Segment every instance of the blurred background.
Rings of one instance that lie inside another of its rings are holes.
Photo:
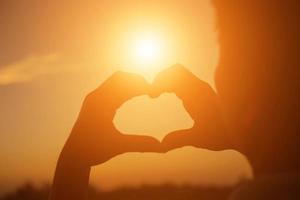
[[[59,153],[76,119],[85,95],[98,86],[114,72],[120,70],[142,74],[150,82],[158,71],[177,63],[183,64],[197,76],[214,87],[214,72],[218,63],[219,51],[217,29],[215,25],[214,7],[209,0],[170,0],[158,1],[128,0],[50,1],[26,0],[22,1],[12,0],[0,0],[0,7],[0,197],[7,199],[45,199],[51,183]],[[144,154],[132,153],[119,156],[100,166],[94,167],[91,177],[91,199],[117,199],[121,196],[125,199],[176,199],[182,197],[198,198],[205,194],[216,195],[207,199],[219,199],[230,192],[230,188],[240,181],[252,178],[251,167],[244,156],[234,151],[213,152],[208,150],[186,147],[163,154]],[[193,121],[182,105],[181,101],[173,94],[165,94],[156,99],[151,99],[146,96],[137,97],[123,104],[117,111],[113,123],[123,134],[149,134],[161,140],[168,132],[193,126]],[[137,58],[135,53],[139,40],[148,41],[156,40],[159,54],[153,60],[147,61]]]

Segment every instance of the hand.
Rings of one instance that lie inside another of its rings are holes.
[[[212,150],[223,150],[229,147],[226,132],[218,102],[217,95],[208,84],[200,80],[185,68],[179,65],[177,65],[163,71],[157,75],[154,81],[152,95],[157,96],[165,92],[174,92],[183,102],[185,108],[194,120],[194,125],[191,129],[178,131],[169,134],[164,138],[162,143],[165,150],[167,151],[189,145],[201,148],[206,148]]]
[[[49,199],[54,200],[67,200],[65,199],[82,200],[87,199],[87,193],[89,182],[89,178],[91,166],[100,164],[120,154],[128,152],[157,152],[160,148],[160,143],[153,138],[145,136],[122,135],[114,126],[112,120],[118,107],[132,97],[144,94],[148,94],[150,87],[144,79],[137,75],[127,73],[117,72],[102,85],[86,97],[77,121],[64,147],[57,164],[51,192]]]
[[[121,105],[132,97],[147,94],[150,88],[149,84],[141,77],[137,75],[128,73],[117,72],[107,80],[107,81],[94,91],[87,95],[86,99],[85,99],[78,119],[64,148],[62,154],[79,162],[86,165],[91,166],[100,164],[108,160],[117,155],[128,152],[144,152],[148,151],[155,152],[159,150],[160,143],[152,137],[144,136],[122,135],[114,126],[112,121],[116,111]]]

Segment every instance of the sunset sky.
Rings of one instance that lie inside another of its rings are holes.
[[[214,72],[218,63],[219,53],[218,38],[213,5],[207,0],[195,0],[183,1],[177,0],[153,1],[133,0],[50,1],[28,0],[24,1],[10,0],[1,0],[0,5],[0,194],[26,181],[38,183],[51,181],[59,153],[76,119],[85,95],[98,86],[114,72],[120,70],[138,73],[151,81],[157,72],[178,62],[184,65],[202,80],[206,81],[214,87]],[[251,169],[247,161],[241,154],[231,151],[215,152],[188,147],[163,154],[139,154],[133,153],[122,155],[100,166],[94,168],[90,181],[100,188],[111,189],[125,184],[136,185],[143,183],[159,183],[224,184],[233,183],[242,177],[251,177]],[[156,100],[145,96],[137,97],[126,103],[119,109],[114,120],[115,126],[125,134],[137,134],[146,133],[160,139],[169,132],[179,129],[188,128],[193,125],[193,121],[185,110],[180,100],[173,94],[165,94]],[[147,60],[143,59],[137,51],[141,42],[153,41],[156,49],[156,55]]]

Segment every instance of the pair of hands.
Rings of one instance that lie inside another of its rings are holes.
[[[103,163],[117,155],[129,152],[164,152],[187,145],[214,150],[221,150],[225,149],[227,144],[225,130],[216,94],[208,84],[200,80],[190,72],[180,65],[176,65],[163,71],[157,75],[152,85],[149,85],[143,77],[135,74],[120,72],[114,74],[98,88],[89,94],[85,99],[81,111],[72,131],[62,151],[62,155],[67,157],[86,166],[91,166]],[[182,100],[185,108],[194,120],[195,124],[192,129],[178,131],[168,134],[161,143],[157,140],[148,136],[123,135],[115,128],[112,122],[116,111],[124,102],[136,96],[144,95],[148,95],[154,98],[165,92],[173,92]]]

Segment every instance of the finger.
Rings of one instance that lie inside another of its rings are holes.
[[[162,93],[167,92],[174,92],[179,95],[184,92],[186,88],[190,88],[190,86],[196,78],[194,75],[181,65],[177,64],[160,72],[155,78],[153,82],[153,88],[151,92],[151,96],[158,96]]]
[[[164,152],[179,148],[186,146],[194,146],[194,142],[192,138],[191,132],[190,128],[189,130],[184,130],[173,132],[169,134],[163,139],[162,144],[162,148]]]
[[[158,96],[162,93],[167,92],[172,92],[176,94],[179,98],[183,100],[183,103],[188,112],[194,117],[200,112],[202,112],[206,110],[207,105],[215,104],[217,98],[215,93],[209,84],[202,81],[181,65],[175,65],[165,70],[158,74],[153,83],[153,88],[151,92],[151,96],[154,97]]]
[[[192,146],[198,148],[202,148],[217,151],[233,148],[224,129],[223,128],[221,129],[217,128],[213,130],[208,130],[204,128],[200,128],[194,127],[192,129],[177,131],[169,134],[163,139],[162,144],[162,148],[164,152],[179,148],[186,146]]]
[[[132,98],[136,96],[144,95],[149,93],[150,87],[149,83],[141,76],[136,74],[124,72],[119,71],[115,73],[106,81],[98,88],[94,91],[92,93],[97,99],[97,97],[101,98],[102,102],[106,100],[108,105],[112,105],[114,108],[119,106],[123,103]]]
[[[120,149],[121,153],[132,152],[161,152],[161,143],[156,139],[152,137],[147,136],[143,136],[125,135],[121,135],[120,140],[121,141],[120,145]]]
[[[137,74],[119,71],[114,74],[108,83],[109,83],[110,87],[115,87],[120,90],[122,90],[117,93],[120,97],[129,98],[133,96],[141,95],[144,94],[148,94],[150,87],[150,85],[143,76]]]

